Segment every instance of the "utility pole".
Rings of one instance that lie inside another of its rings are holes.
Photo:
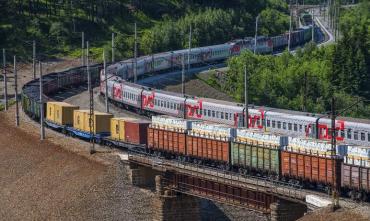
[[[307,104],[306,105],[307,101],[307,74],[305,70],[304,75],[304,87],[303,102],[303,112],[306,112],[306,108]]]
[[[45,138],[44,120],[44,109],[43,94],[43,90],[42,73],[42,64],[43,63],[39,62],[39,69],[40,77],[39,81],[40,99],[40,133],[40,140],[44,140]]]
[[[87,50],[86,55],[87,59],[86,60],[87,64],[86,68],[88,76],[88,91],[90,96],[89,97],[89,102],[90,106],[89,111],[89,123],[90,141],[90,154],[94,154],[96,152],[95,149],[94,130],[94,107],[93,92],[91,74],[89,68],[89,43],[87,40]]]
[[[111,58],[112,62],[113,64],[115,60],[115,53],[114,55],[115,51],[115,40],[114,42],[115,38],[115,35],[112,31],[112,41],[111,39],[112,43],[111,41],[112,53],[112,60]]]
[[[315,42],[314,39],[314,32],[315,30],[314,25],[315,27],[314,18],[314,9],[312,9],[312,42],[314,43]]]
[[[15,102],[16,110],[15,115],[16,125],[18,128],[19,124],[19,110],[18,99],[18,95],[17,80],[18,80],[17,77],[16,60],[16,56],[14,56],[14,75],[15,83],[14,85],[15,89],[14,87],[15,93]]]
[[[109,113],[108,95],[108,84],[107,80],[108,80],[106,72],[106,65],[105,50],[103,50],[103,71],[105,78],[105,102],[106,112]]]
[[[85,52],[84,45],[85,41],[84,32],[82,32],[82,46],[81,44],[82,48],[82,52],[81,50],[82,53],[81,58],[82,62],[82,66],[85,66]]]
[[[333,95],[331,103],[331,150],[333,158],[335,155],[336,157],[336,131],[335,124],[336,116],[335,103],[335,99]],[[338,179],[335,172],[336,172],[335,164],[333,162],[332,166],[332,170],[333,174],[332,179],[333,187],[332,194],[333,206],[333,210],[336,210],[339,206],[339,193],[337,183],[337,179]]]
[[[134,32],[135,30],[134,39],[134,83],[138,82],[137,81],[137,25],[135,21]]]
[[[36,79],[36,42],[37,41],[33,40],[33,79]]]
[[[7,81],[6,64],[6,58],[5,49],[3,49],[3,70],[4,86],[4,93],[5,107],[5,111],[9,110],[8,109],[8,105],[7,90]]]
[[[192,25],[190,24],[189,36],[189,40],[188,55],[188,62],[187,73],[191,72],[190,71],[190,62],[191,50],[192,44],[191,46],[192,38]]]
[[[185,93],[185,56],[183,53],[182,58],[182,94],[184,97]]]
[[[247,67],[245,64],[244,73],[244,88],[245,92],[244,90],[245,104],[245,110],[244,125],[247,127],[245,128],[249,128],[249,124],[248,122],[249,118],[249,114],[248,99],[248,76]]]
[[[255,34],[254,49],[254,54],[256,54],[257,46],[257,42],[258,28],[258,24],[259,16],[261,15],[257,15],[256,19],[255,30]]]
[[[87,81],[88,85],[87,86],[87,90],[89,93],[90,95],[90,93],[91,87],[90,89],[89,82],[91,81],[90,77],[91,77],[89,73],[89,43],[87,40],[86,45],[86,65]]]
[[[290,52],[291,37],[292,21],[292,16],[291,5],[291,1],[289,1],[290,18],[289,23],[289,28],[288,43],[288,52]]]

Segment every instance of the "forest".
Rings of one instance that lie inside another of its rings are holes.
[[[79,56],[81,52],[81,32],[85,33],[85,39],[90,42],[92,54],[97,58],[101,58],[102,50],[111,51],[111,33],[114,32],[116,37],[116,60],[133,56],[134,42],[134,23],[137,23],[138,31],[139,55],[183,48],[187,43],[190,24],[193,29],[193,35],[192,46],[200,46],[221,43],[237,38],[248,36],[253,36],[255,17],[261,12],[261,34],[268,35],[274,35],[286,31],[289,26],[288,5],[285,0],[220,0],[216,1],[194,0],[158,0],[154,1],[136,0],[11,0],[7,1],[0,1],[0,10],[2,14],[0,18],[0,48],[6,48],[10,54],[17,54],[23,58],[29,58],[32,53],[32,41],[36,40],[38,57]]]
[[[228,93],[240,102],[244,102],[244,68],[247,67],[250,103],[272,107],[289,109],[319,113],[330,111],[332,97],[336,98],[336,107],[339,111],[359,101],[357,106],[342,114],[347,116],[358,117],[370,117],[370,86],[370,5],[369,1],[363,1],[359,6],[352,9],[341,9],[340,28],[341,36],[337,44],[319,48],[311,42],[298,51],[295,55],[285,52],[280,56],[255,55],[248,51],[238,57],[234,57],[228,60],[229,71],[221,80],[215,75],[208,80],[210,84]]]

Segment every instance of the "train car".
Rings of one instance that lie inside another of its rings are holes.
[[[287,147],[281,151],[281,174],[284,179],[288,181],[297,181],[303,184],[304,187],[312,188],[317,189],[322,189],[329,192],[334,188],[340,188],[341,182],[341,166],[343,162],[343,158],[336,155],[325,155],[317,153],[310,151],[298,151],[300,152],[293,151]]]
[[[370,194],[370,167],[368,166],[355,165],[354,162],[347,158],[346,157],[342,164],[341,177],[341,182],[342,194],[350,197],[353,199],[365,201],[369,200]]]
[[[244,122],[244,107],[238,106],[234,103],[225,101],[221,101],[213,99],[207,98],[199,98],[193,97],[195,98],[187,98],[185,102],[186,103],[185,114],[186,118],[193,119],[198,119],[205,120],[218,123],[230,125],[237,127],[239,126],[243,126]]]
[[[252,174],[256,174],[272,176],[278,177],[280,173],[280,150],[278,145],[269,144],[256,141],[242,141],[238,140],[231,143],[231,165],[235,168],[239,169],[239,172],[243,173]]]
[[[286,33],[284,34],[272,37],[271,38],[273,46],[273,50],[275,51],[277,50],[284,49],[288,44],[288,36]]]
[[[162,91],[148,90],[143,90],[142,93],[141,97],[142,103],[142,110],[155,113],[164,114],[177,117],[183,117],[184,115],[184,108],[185,98],[184,98],[177,96],[177,94],[169,92]]]

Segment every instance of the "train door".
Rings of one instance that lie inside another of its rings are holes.
[[[244,113],[234,113],[234,126],[239,127],[244,127]]]

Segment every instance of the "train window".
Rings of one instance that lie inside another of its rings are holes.
[[[344,130],[341,130],[341,137],[344,138],[345,136],[345,134]]]
[[[280,130],[281,126],[281,122],[279,120],[277,123],[277,126]]]
[[[295,122],[294,125],[294,131],[298,131],[298,126]]]
[[[272,121],[272,127],[275,128],[276,127],[276,123],[273,119]]]
[[[212,111],[212,117],[215,117],[215,111]]]
[[[208,115],[210,118],[211,114],[211,111],[209,109],[208,111]]]
[[[352,139],[351,133],[351,129],[347,129],[347,137],[348,139]]]
[[[167,107],[169,110],[170,106],[170,102],[166,102],[167,103]]]
[[[361,140],[364,141],[365,141],[365,133],[363,132],[361,132]]]
[[[170,109],[174,109],[174,106],[172,102],[170,104]]]
[[[228,113],[225,113],[225,119],[228,120]]]
[[[302,127],[303,129],[302,125],[299,125],[299,131],[302,132]]]
[[[283,122],[283,129],[286,130],[286,122]]]
[[[216,118],[220,118],[220,112],[218,110],[216,113]]]
[[[292,130],[292,123],[288,123],[288,130]]]
[[[204,109],[204,116],[207,116],[207,111],[208,110]]]
[[[203,110],[202,109],[198,109],[200,110],[200,115],[203,115]]]
[[[368,141],[370,141],[370,133],[368,133]]]
[[[221,112],[221,119],[224,119],[224,112]]]
[[[161,102],[161,105],[159,106],[163,107],[164,106],[164,102],[163,101],[159,101]]]
[[[358,140],[358,131],[354,131],[354,140]]]
[[[270,127],[271,123],[271,121],[269,120],[267,120],[267,127]]]

